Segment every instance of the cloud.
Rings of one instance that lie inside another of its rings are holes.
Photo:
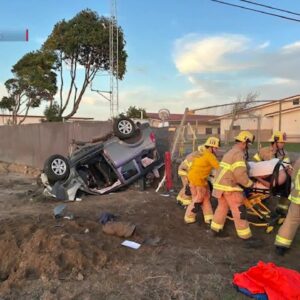
[[[264,49],[270,46],[270,42],[268,41],[265,42],[257,46],[257,49]]]
[[[187,83],[191,86],[182,94],[183,98],[189,99],[193,98],[203,105],[210,105],[229,102],[241,95],[245,95],[251,92],[258,92],[259,98],[270,99],[276,99],[299,93],[300,75],[299,69],[300,67],[300,41],[296,41],[278,48],[270,48],[270,42],[258,43],[246,36],[225,34],[207,37],[201,37],[194,34],[190,34],[175,41],[173,52],[174,63],[180,75],[186,77]]]
[[[175,40],[175,51],[174,56],[175,60],[175,64],[180,73],[187,74],[210,72],[224,72],[244,68],[247,66],[242,63],[234,60],[234,55],[243,52],[247,49],[249,41],[246,37],[239,35],[229,35],[215,36],[203,38],[199,38],[194,35],[189,35],[181,39]],[[232,57],[232,59],[226,59],[226,57]]]
[[[298,42],[295,42],[291,44],[285,45],[282,49],[284,53],[289,53],[298,52],[299,54],[300,48],[300,41],[296,41]]]

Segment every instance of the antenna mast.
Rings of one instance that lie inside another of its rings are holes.
[[[119,64],[118,66],[119,60],[119,34],[117,18],[117,9],[116,0],[110,0],[111,10],[111,14],[109,26],[109,67],[108,74],[105,74],[105,76],[109,75],[109,81],[110,87],[109,91],[106,91],[93,88],[93,81],[90,86],[91,90],[92,91],[96,92],[105,99],[109,101],[110,105],[110,117],[112,118],[116,117],[119,113],[119,90],[118,84]],[[101,76],[100,74],[96,76]]]
[[[118,82],[118,78],[119,68],[118,63],[119,59],[118,58],[119,54],[118,52],[119,48],[118,37],[119,33],[118,30],[117,13],[117,9],[116,0],[111,0],[111,19],[109,31],[109,51],[110,69],[109,74],[110,72],[110,114],[112,118],[117,116],[119,112],[119,101]]]

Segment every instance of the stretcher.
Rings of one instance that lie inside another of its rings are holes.
[[[280,197],[287,197],[290,191],[290,177],[287,171],[288,166],[278,159],[273,159],[269,161],[255,162],[248,162],[249,170],[249,177],[256,181],[253,188],[245,190],[245,196],[244,204],[246,208],[246,217],[250,224],[257,227],[265,227],[265,231],[268,233],[272,232],[275,226],[283,223],[285,216],[285,212],[279,209],[277,203]],[[264,180],[270,183],[269,187],[264,185],[257,179],[264,178]],[[228,219],[233,220],[232,216],[228,215]]]

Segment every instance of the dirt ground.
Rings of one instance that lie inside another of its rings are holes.
[[[183,220],[184,210],[177,205],[174,197],[164,197],[151,189],[141,192],[131,188],[125,191],[103,196],[92,196],[84,197],[81,202],[67,202],[67,209],[74,214],[75,220],[62,219],[56,220],[53,216],[53,208],[62,203],[52,199],[47,199],[40,195],[35,179],[11,173],[0,174],[0,299],[41,299],[45,300],[60,299],[246,299],[233,288],[231,284],[234,273],[244,271],[259,261],[271,262],[300,271],[299,251],[300,247],[300,237],[299,233],[289,254],[284,257],[278,257],[274,254],[273,243],[276,231],[267,235],[262,228],[253,228],[254,235],[263,239],[265,245],[260,249],[247,249],[242,241],[236,237],[232,223],[229,220],[225,227],[230,236],[221,240],[211,236],[207,227],[203,224],[184,225]],[[129,239],[143,244],[139,250],[133,250],[120,245],[124,238],[104,234],[99,219],[101,212],[109,212],[119,216],[119,220],[133,222],[137,227],[136,233]]]

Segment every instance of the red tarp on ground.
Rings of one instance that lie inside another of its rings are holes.
[[[261,261],[256,266],[252,267],[247,271],[242,273],[238,273],[234,274],[233,284],[241,288],[247,289],[249,291],[253,294],[259,294],[266,293],[269,300],[300,300],[300,273],[296,271],[277,266],[273,263],[265,263]]]

